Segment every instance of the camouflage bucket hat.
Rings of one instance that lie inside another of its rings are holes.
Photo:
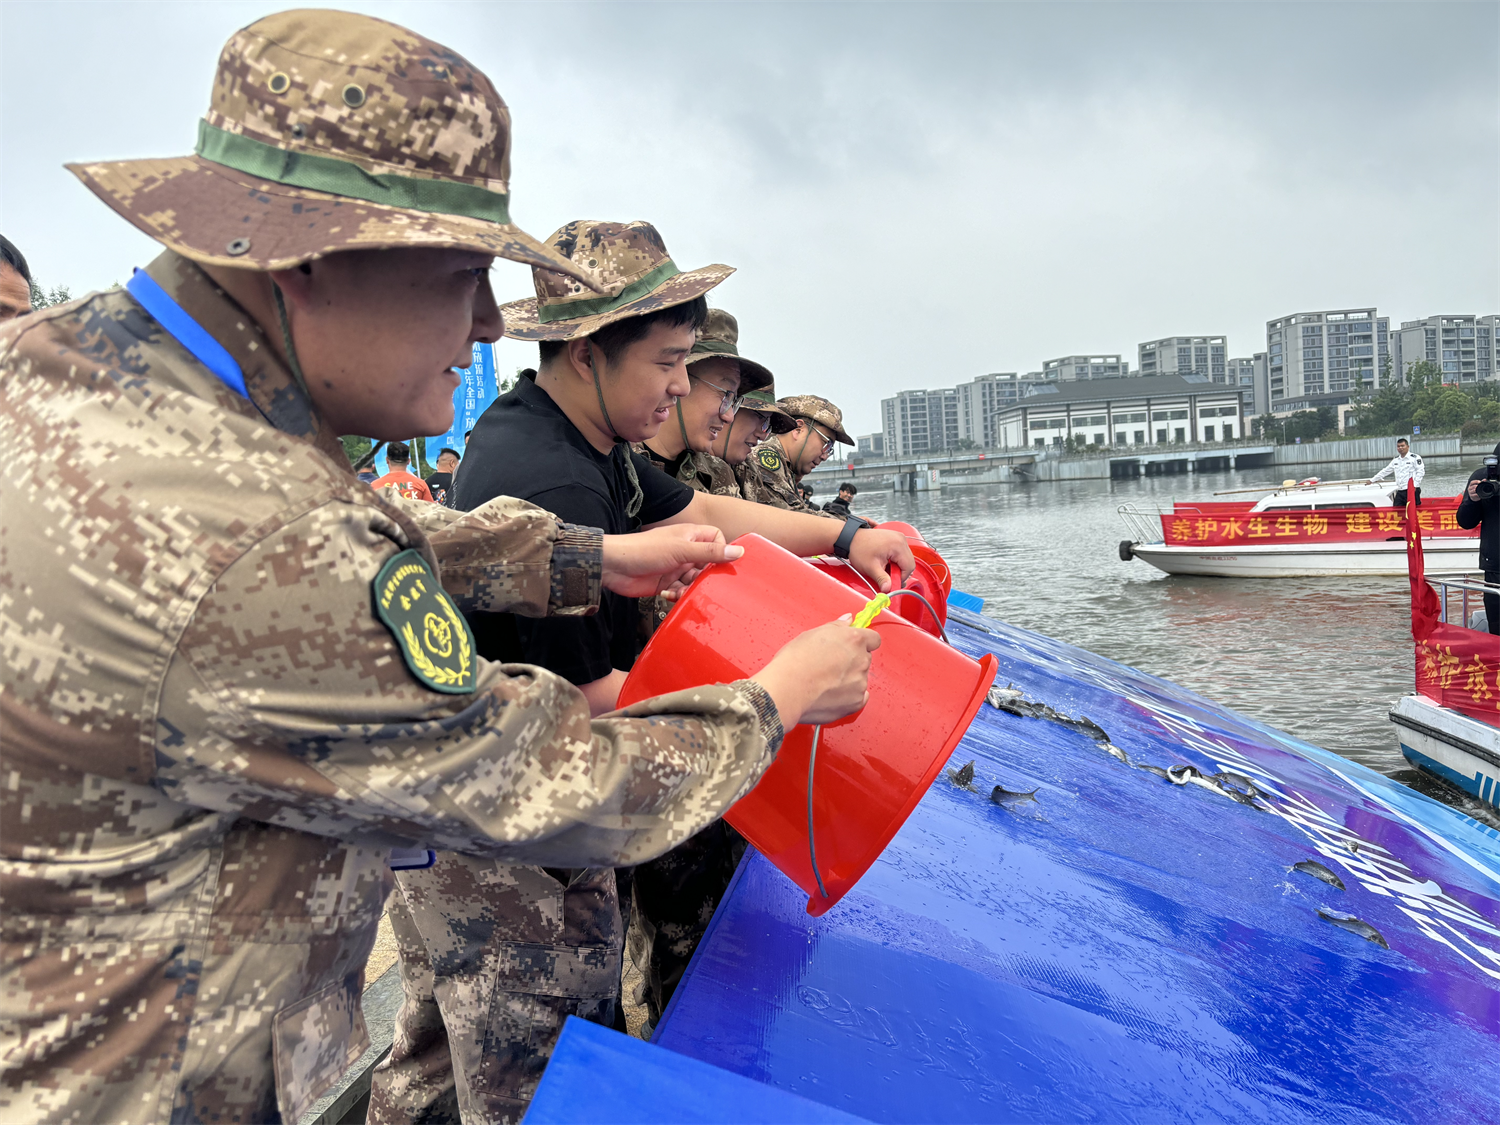
[[[842,428],[842,414],[840,409],[828,400],[815,395],[797,395],[780,399],[779,404],[789,416],[795,419],[804,419],[820,426],[839,442],[852,446],[857,444]]]
[[[616,321],[689,302],[714,288],[734,272],[732,267],[715,264],[684,272],[672,261],[657,230],[646,222],[617,223],[579,220],[567,224],[548,238],[549,247],[570,263],[570,273],[585,280],[595,292],[589,292],[579,282],[541,266],[533,267],[536,297],[517,300],[502,307],[506,336],[518,339],[560,341],[583,338]]]
[[[795,420],[786,413],[774,397],[774,384],[768,384],[765,388],[753,390],[745,393],[741,409],[754,411],[767,415],[773,434],[783,434],[795,429]]]
[[[721,309],[710,309],[697,341],[686,361],[689,366],[702,360],[720,357],[735,358],[739,364],[741,379],[739,387],[741,394],[773,387],[773,375],[767,368],[740,355],[737,347],[738,329],[736,317]]]
[[[509,208],[510,111],[485,75],[448,48],[381,19],[333,11],[282,12],[253,23],[230,37],[219,58],[209,110],[200,123],[194,156],[67,165],[86,186],[134,226],[180,254],[200,263],[261,270],[284,269],[342,250],[406,247],[458,248],[576,274],[574,266],[510,222]]]

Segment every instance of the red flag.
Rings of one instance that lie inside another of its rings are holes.
[[[1431,635],[1441,616],[1441,604],[1437,593],[1425,579],[1424,559],[1419,522],[1415,485],[1408,488],[1406,512],[1406,528],[1409,577],[1411,592],[1411,627],[1414,641],[1421,643]]]

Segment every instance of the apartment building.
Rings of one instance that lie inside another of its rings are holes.
[[[883,433],[875,433],[856,437],[857,449],[860,456],[867,457],[883,457],[885,450]]]
[[[1233,440],[1247,435],[1248,416],[1243,411],[1240,388],[1214,383],[1206,376],[1192,375],[1145,376],[1103,383],[1074,381],[1041,387],[1015,405],[1003,408],[995,418],[1001,446],[1013,448],[1065,446],[1076,437],[1089,445],[1126,446]]]
[[[958,391],[954,388],[941,388],[932,390],[912,390],[899,392],[895,397],[882,400],[882,412],[885,455],[890,456],[914,456],[938,452],[955,446],[960,439]]]
[[[1390,358],[1389,321],[1372,308],[1295,313],[1267,322],[1268,379],[1271,410],[1281,410],[1281,400],[1310,401],[1324,406],[1347,402],[1350,394],[1362,387],[1377,387]]]
[[[1138,372],[1141,376],[1175,374],[1198,374],[1206,376],[1215,382],[1224,382],[1227,377],[1227,343],[1224,335],[1214,336],[1172,337],[1138,344]]]
[[[1500,316],[1435,315],[1419,320],[1402,322],[1400,330],[1391,333],[1393,371],[1403,381],[1407,378],[1412,364],[1425,360],[1438,365],[1444,382],[1469,383],[1495,378],[1497,373],[1494,349],[1500,329]]]
[[[1072,355],[1044,361],[1041,373],[1042,378],[1047,381],[1066,381],[1124,377],[1130,375],[1129,361],[1123,361],[1119,353],[1104,355]]]

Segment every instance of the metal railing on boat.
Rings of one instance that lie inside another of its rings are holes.
[[[1458,591],[1461,595],[1461,615],[1459,623],[1465,627],[1469,627],[1470,615],[1470,594],[1490,594],[1500,596],[1500,585],[1487,583],[1481,580],[1461,578],[1429,578],[1430,582],[1438,587],[1441,606],[1440,622],[1450,624],[1449,607],[1451,591]]]

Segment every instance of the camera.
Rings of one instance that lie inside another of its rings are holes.
[[[1477,482],[1476,492],[1479,499],[1486,500],[1500,496],[1500,459],[1493,455],[1484,458],[1484,477]]]

